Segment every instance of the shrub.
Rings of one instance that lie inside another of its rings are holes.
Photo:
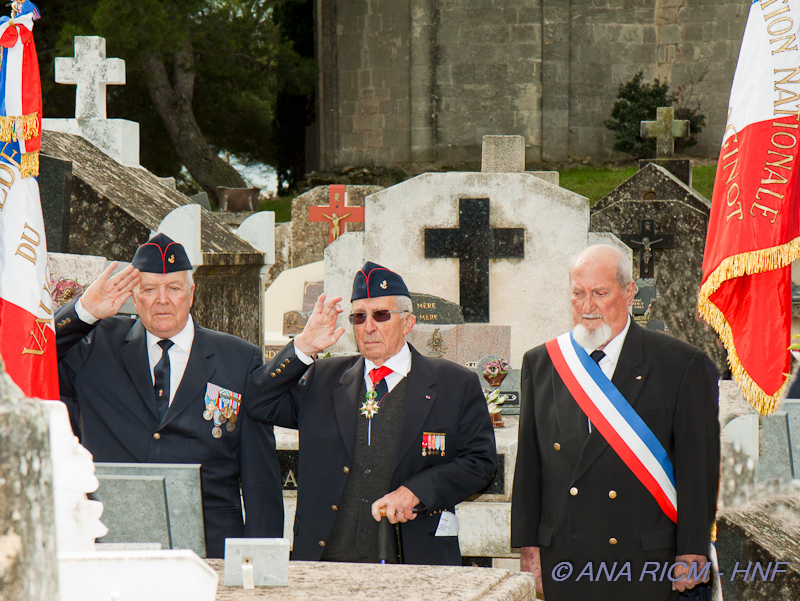
[[[613,147],[615,151],[626,153],[638,158],[655,158],[656,148],[656,139],[643,139],[640,135],[640,122],[656,120],[658,107],[674,106],[676,119],[689,120],[690,136],[686,138],[676,138],[675,143],[676,152],[681,152],[685,149],[695,145],[707,119],[700,111],[699,101],[692,106],[694,99],[694,86],[704,79],[706,72],[688,84],[679,86],[674,93],[670,93],[668,84],[655,79],[652,84],[642,83],[643,74],[640,70],[630,81],[620,84],[617,97],[608,120],[603,123],[606,128],[613,132],[615,141]]]

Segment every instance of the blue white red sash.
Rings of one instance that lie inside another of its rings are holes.
[[[645,423],[582,347],[576,344],[570,331],[546,343],[546,348],[557,372],[580,407],[589,418],[592,424],[653,496],[664,512],[673,522],[677,522],[677,494],[673,467],[665,449]]]

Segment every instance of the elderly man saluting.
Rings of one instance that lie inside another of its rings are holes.
[[[424,357],[404,341],[415,324],[409,292],[400,275],[369,261],[354,277],[351,321],[361,355],[315,359],[311,357],[333,344],[345,330],[336,326],[341,297],[328,300],[321,295],[303,331],[258,372],[254,382],[260,391],[246,409],[254,420],[300,430],[298,498],[294,529],[293,559],[357,562],[378,561],[377,530],[380,509],[385,509],[391,523],[400,523],[405,563],[461,565],[454,506],[484,488],[494,474],[496,449],[492,425],[477,375],[447,360]]]
[[[113,264],[76,300],[64,306],[56,314],[56,336],[61,394],[70,408],[74,423],[81,422],[80,440],[99,462],[200,463],[207,556],[223,557],[225,538],[283,536],[283,508],[279,470],[272,428],[249,420],[240,406],[247,401],[247,389],[253,373],[262,363],[260,349],[239,338],[197,326],[190,314],[194,293],[191,265],[183,246],[160,233],[138,248],[129,267],[112,276]],[[139,319],[115,315],[131,294]],[[242,513],[242,496],[246,507],[246,522]]]
[[[715,510],[719,468],[719,430],[716,404],[704,355],[697,349],[673,337],[640,328],[627,314],[637,288],[630,278],[630,264],[621,250],[601,245],[586,248],[573,259],[569,273],[574,330],[526,353],[523,360],[519,441],[512,499],[511,545],[522,548],[521,568],[534,573],[548,601],[580,600],[671,599],[703,578]]]

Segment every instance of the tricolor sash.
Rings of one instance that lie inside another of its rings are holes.
[[[582,347],[575,342],[570,331],[546,343],[546,348],[557,372],[580,407],[588,417],[593,425],[652,495],[665,513],[673,522],[677,522],[677,496],[674,469],[666,451],[650,429]]]

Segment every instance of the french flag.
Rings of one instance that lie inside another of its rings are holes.
[[[50,400],[59,400],[54,326],[44,226],[37,180],[42,108],[38,61],[31,31],[39,10],[30,2],[13,2],[13,18],[0,17],[0,46],[2,62],[0,69],[0,351],[6,371],[27,396]]]
[[[699,312],[716,330],[726,348],[732,373],[747,400],[764,416],[774,412],[787,388],[790,369],[791,297],[791,262],[800,257],[800,219],[797,202],[800,137],[800,0],[756,0],[751,5],[731,91],[727,121],[718,162],[703,265],[703,280],[699,297]]]

